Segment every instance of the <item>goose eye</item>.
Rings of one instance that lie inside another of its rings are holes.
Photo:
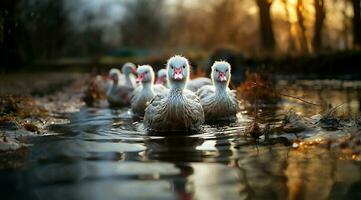
[[[174,67],[175,66],[171,65],[171,69],[174,69]]]
[[[184,68],[182,69],[185,69],[185,65],[181,66]]]
[[[219,72],[219,70],[217,69],[214,71]]]

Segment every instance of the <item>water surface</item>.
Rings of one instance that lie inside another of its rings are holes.
[[[151,135],[146,132],[141,121],[133,120],[127,109],[118,110],[90,108],[83,108],[78,112],[70,114],[70,124],[58,125],[50,130],[56,134],[25,139],[30,146],[25,168],[14,171],[0,171],[1,199],[174,199],[313,199],[361,199],[361,162],[343,158],[342,152],[317,146],[300,150],[281,142],[270,145],[245,136],[246,127],[251,123],[254,114],[244,109],[239,115],[238,122],[218,125],[204,125],[200,133],[193,135]],[[302,87],[287,90],[294,95],[302,93],[314,101],[329,99],[334,104],[349,99],[340,111],[355,115],[360,110],[359,92],[345,92],[337,89],[320,90],[316,88],[305,91]],[[265,122],[278,123],[281,118],[279,114],[290,108],[309,116],[318,113],[317,109],[293,100],[284,99],[259,108]],[[333,94],[335,99],[330,98]]]

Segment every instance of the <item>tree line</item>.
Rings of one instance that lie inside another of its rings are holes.
[[[344,29],[335,31],[337,38],[343,38],[346,48],[359,49],[361,45],[361,23],[360,0],[295,0],[296,4],[290,4],[289,0],[281,0],[284,10],[285,16],[280,19],[272,11],[275,0],[199,0],[197,5],[190,6],[181,0],[175,3],[170,7],[165,0],[150,0],[118,1],[124,9],[121,20],[108,27],[87,25],[103,16],[89,12],[84,14],[84,28],[80,30],[71,18],[71,13],[76,13],[81,4],[72,7],[66,6],[66,0],[53,1],[49,0],[2,0],[0,14],[0,63],[4,66],[19,66],[39,60],[48,60],[66,57],[95,57],[104,55],[123,47],[128,47],[158,49],[187,48],[197,49],[208,51],[222,45],[231,45],[242,51],[251,55],[272,55],[278,52],[285,54],[292,52],[303,54],[317,53],[327,50],[334,42],[325,42],[325,33],[331,32],[325,23],[326,17],[332,18],[333,13],[328,13],[327,5],[344,5],[346,9],[339,9],[343,17]],[[347,43],[349,34],[352,38],[351,46]],[[102,8],[104,14],[112,5]],[[307,11],[309,4],[314,8],[312,12]],[[310,12],[313,18],[311,28],[309,17]],[[296,17],[296,21],[291,20],[293,13]],[[349,15],[348,10],[352,10],[352,16]],[[294,7],[291,12],[290,5]],[[256,7],[255,11],[249,10]]]

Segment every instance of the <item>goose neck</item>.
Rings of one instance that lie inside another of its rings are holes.
[[[112,83],[112,86],[117,86],[119,82],[119,80],[118,79],[114,79]]]
[[[142,85],[142,89],[147,91],[150,90],[152,91],[153,89],[153,83],[149,82],[143,82]]]
[[[130,77],[130,74],[125,74],[125,82],[127,86],[132,86],[133,88],[133,84]]]
[[[227,92],[227,88],[228,88],[227,84],[223,84],[223,83],[216,82],[215,85],[215,87],[216,93],[221,94],[225,94]]]
[[[172,90],[175,91],[181,91],[179,92],[183,91],[183,90],[186,86],[186,81],[171,81],[170,83],[169,81],[170,87],[171,92]]]
[[[112,83],[112,84],[109,88],[108,86],[107,95],[110,95],[118,86],[118,81],[115,81],[115,79]]]
[[[111,87],[113,89],[117,88],[119,84],[119,80],[114,80]]]

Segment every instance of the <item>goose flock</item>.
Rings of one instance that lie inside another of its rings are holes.
[[[110,106],[125,107],[130,106],[133,114],[144,119],[144,124],[147,130],[151,132],[190,132],[199,131],[201,125],[207,121],[217,122],[218,121],[232,121],[236,119],[236,115],[240,110],[235,91],[229,89],[229,85],[231,77],[231,68],[230,64],[224,61],[217,61],[213,64],[211,74],[211,79],[203,77],[197,78],[190,80],[190,65],[188,59],[182,56],[176,55],[167,60],[166,69],[160,69],[157,73],[157,78],[155,82],[155,73],[153,69],[150,65],[141,65],[137,67],[131,63],[124,64],[122,68],[122,73],[117,69],[114,68],[109,71],[109,77],[111,83],[107,91],[108,102]]]
[[[136,87],[134,75],[132,75],[136,73],[136,67],[134,64],[130,63],[125,63],[122,69],[123,74],[121,74],[119,70],[114,68],[109,71],[109,77],[112,82],[112,83],[108,90],[107,91],[107,96],[108,102],[111,107],[123,107],[130,106],[130,101],[134,88]]]

